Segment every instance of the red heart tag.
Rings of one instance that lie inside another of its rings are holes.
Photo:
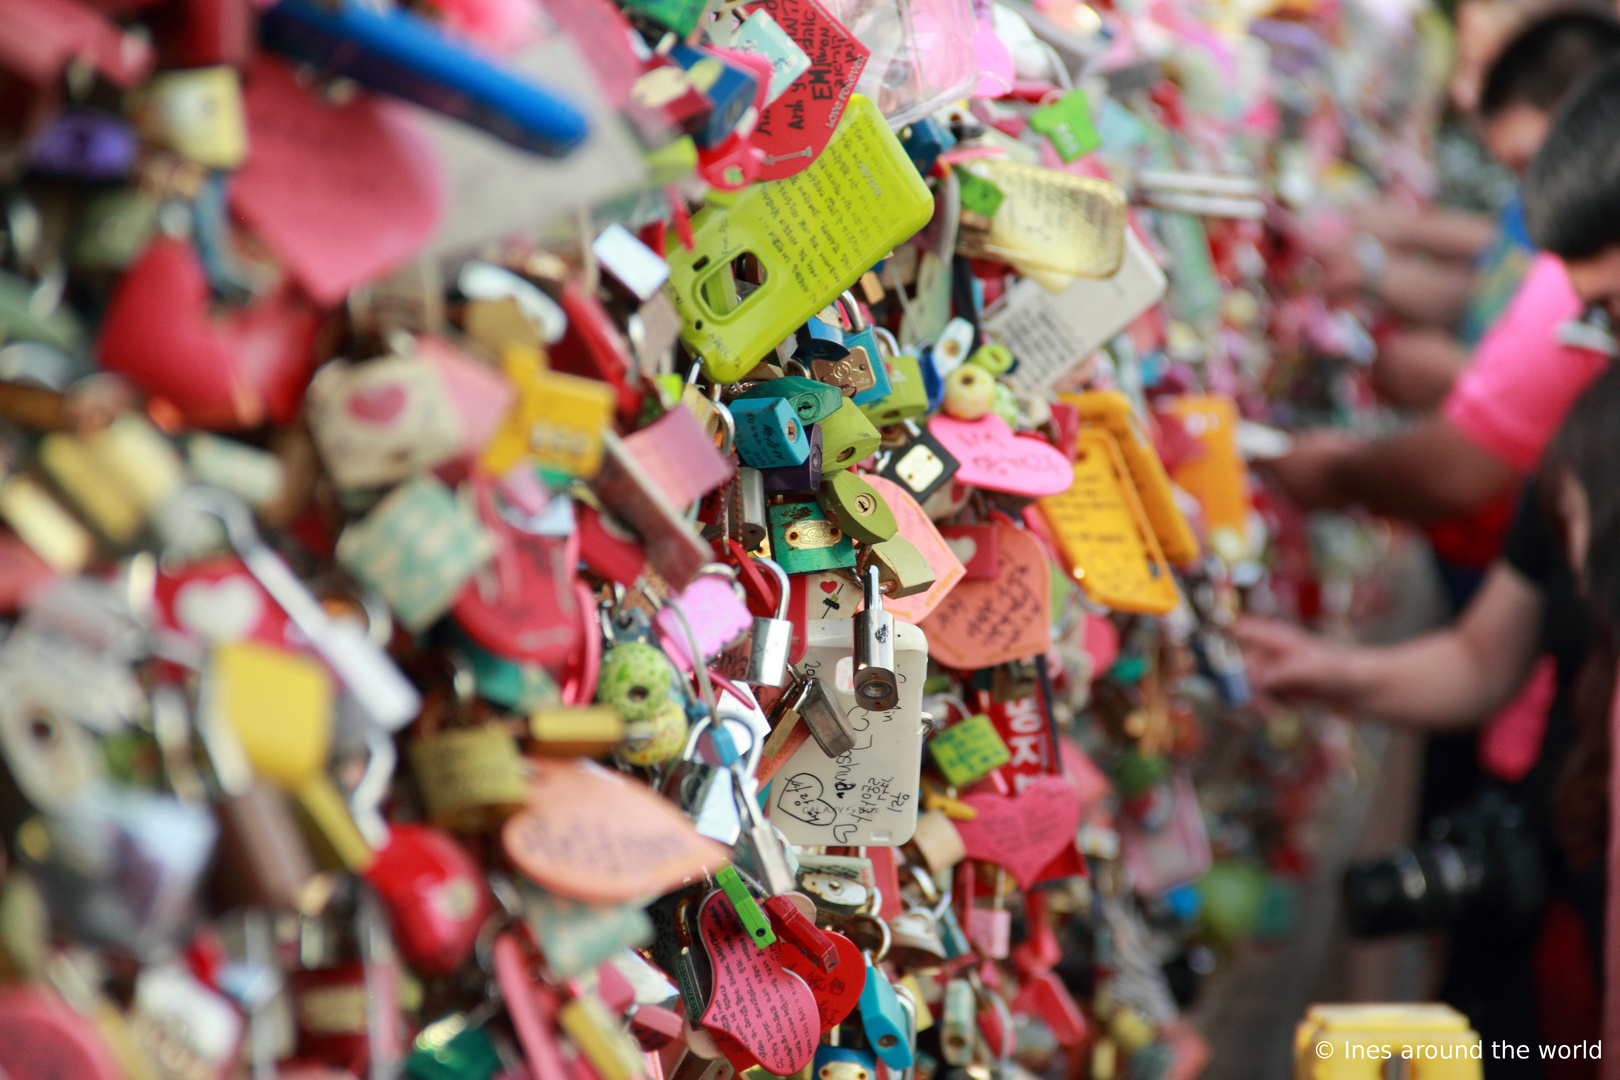
[[[381,276],[415,255],[436,229],[444,201],[443,184],[434,154],[405,109],[362,92],[338,107],[326,103],[298,83],[289,64],[265,58],[251,68],[244,99],[251,152],[230,182],[231,207],[276,253],[311,296],[322,303],[337,304],[353,287]]]
[[[970,795],[961,800],[979,811],[972,821],[953,821],[969,857],[989,862],[1010,871],[1022,887],[1028,888],[1066,845],[1072,844],[1081,814],[1080,793],[1068,781],[1055,775],[1038,780],[1013,799],[989,791]]]
[[[734,1067],[741,1072],[757,1063],[772,1074],[786,1077],[810,1063],[819,1037],[817,1000],[803,978],[784,967],[780,940],[763,949],[756,948],[724,894],[717,889],[704,902],[699,914],[699,932],[713,969],[713,994],[700,1022],[712,1033]]]
[[[845,936],[832,931],[822,931],[834,940],[838,961],[831,971],[824,972],[795,947],[787,946],[782,947],[782,959],[785,967],[802,978],[809,987],[815,998],[823,1034],[831,1030],[851,1014],[858,1004],[865,982],[865,963],[859,948]]]
[[[393,420],[406,405],[408,398],[407,390],[396,384],[359,391],[350,396],[346,404],[348,412],[357,419],[376,424],[386,424]]]
[[[764,110],[749,141],[766,154],[759,172],[759,180],[775,180],[793,176],[809,167],[831,139],[870,54],[868,48],[816,0],[764,0],[745,9],[750,13],[763,9],[799,44],[811,61],[810,67]]]

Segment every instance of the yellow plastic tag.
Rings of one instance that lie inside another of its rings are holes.
[[[1026,267],[1088,278],[1109,278],[1119,269],[1124,255],[1127,204],[1123,191],[1106,181],[1000,159],[973,161],[963,167],[977,177],[992,183],[1005,195],[987,233],[964,230],[958,240],[958,251],[973,256],[986,256]]]
[[[606,383],[545,369],[539,351],[523,346],[508,346],[503,352],[502,366],[519,397],[483,453],[482,466],[493,475],[501,475],[529,456],[540,466],[583,479],[593,478],[600,467],[602,451],[601,429],[611,421],[615,400],[613,390]]]
[[[1195,561],[1199,554],[1198,540],[1173,496],[1171,482],[1154,445],[1143,431],[1126,395],[1117,391],[1090,391],[1081,393],[1061,394],[1060,400],[1078,407],[1083,424],[1108,431],[1114,437],[1144,510],[1165,556],[1172,564],[1183,565]]]
[[[288,788],[296,788],[324,769],[331,741],[333,690],[330,675],[318,662],[283,650],[247,641],[218,645],[213,651],[207,674],[207,707],[210,722],[229,724],[254,771],[265,779]]]
[[[1099,429],[1083,428],[1080,433],[1080,455],[1074,466],[1075,482],[1066,493],[1041,499],[1038,504],[1071,573],[1092,601],[1118,610],[1155,615],[1167,614],[1179,604],[1179,591],[1128,474],[1127,468],[1112,434]]]

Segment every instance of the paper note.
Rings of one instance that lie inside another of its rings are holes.
[[[999,567],[995,579],[960,582],[923,623],[935,659],[948,666],[964,670],[973,670],[1042,654],[1051,646],[1051,588],[1049,563],[1039,540],[1024,530],[998,522]]]
[[[247,161],[230,179],[230,201],[233,211],[271,247],[315,300],[336,305],[356,286],[381,277],[415,256],[435,230],[445,206],[445,188],[434,153],[405,106],[361,92],[342,105],[329,105],[296,81],[290,64],[266,56],[255,63],[249,75],[244,101],[250,135]]]

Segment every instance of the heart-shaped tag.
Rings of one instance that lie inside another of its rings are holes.
[[[865,981],[865,964],[859,948],[848,938],[834,931],[823,931],[833,940],[839,962],[829,971],[823,971],[795,947],[784,946],[781,953],[784,966],[803,979],[814,995],[821,1025],[820,1031],[824,1034],[839,1024],[852,1013],[858,1004]]]
[[[961,421],[942,414],[929,419],[929,430],[961,464],[955,478],[957,482],[989,490],[1033,498],[1055,495],[1068,490],[1074,481],[1072,465],[1063,453],[1038,436],[1015,435],[1002,417],[992,413],[973,421]]]
[[[965,796],[962,801],[979,811],[972,821],[953,821],[969,856],[1006,868],[1025,889],[1035,882],[1046,865],[1073,841],[1081,816],[1080,792],[1062,777],[1048,776],[1034,782],[1016,797],[1009,798],[993,792],[983,792]]]
[[[396,383],[382,386],[358,389],[351,393],[346,402],[346,411],[356,419],[375,424],[386,424],[393,420],[404,408],[409,397],[405,388]]]
[[[435,154],[404,108],[362,92],[334,107],[298,83],[290,64],[264,57],[251,68],[244,97],[250,149],[246,162],[231,178],[231,207],[276,253],[313,298],[325,304],[337,304],[354,287],[381,276],[415,255],[436,229],[445,197]]]
[[[723,893],[717,889],[705,900],[699,914],[699,933],[713,968],[713,994],[700,1022],[714,1034],[734,1067],[741,1073],[756,1063],[772,1074],[786,1077],[810,1063],[820,1034],[817,1000],[803,978],[784,967],[780,940],[763,949],[757,948]],[[739,1044],[747,1056],[741,1060],[729,1042]]]
[[[534,759],[529,762],[535,772],[526,808],[507,820],[502,832],[503,848],[516,867],[543,887],[578,900],[619,904],[669,891],[695,875],[725,866],[730,850],[698,834],[691,822],[670,803],[638,782],[590,764]]]
[[[995,577],[983,580],[961,580],[920,624],[928,638],[931,658],[953,668],[974,670],[1045,653],[1051,644],[1051,567],[1040,541],[1029,532],[1000,521],[994,526],[999,559]]]
[[[895,518],[898,534],[913,545],[928,564],[935,577],[934,583],[923,591],[886,601],[885,606],[896,618],[916,624],[926,617],[965,576],[963,562],[952,552],[936,526],[908,490],[885,477],[873,475],[868,480],[888,504]]]

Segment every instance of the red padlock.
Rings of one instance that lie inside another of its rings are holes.
[[[365,876],[387,905],[398,951],[411,966],[426,975],[445,975],[456,970],[471,957],[478,932],[492,906],[478,865],[469,852],[445,831],[426,825],[397,824],[390,827],[388,843],[377,853]]]

